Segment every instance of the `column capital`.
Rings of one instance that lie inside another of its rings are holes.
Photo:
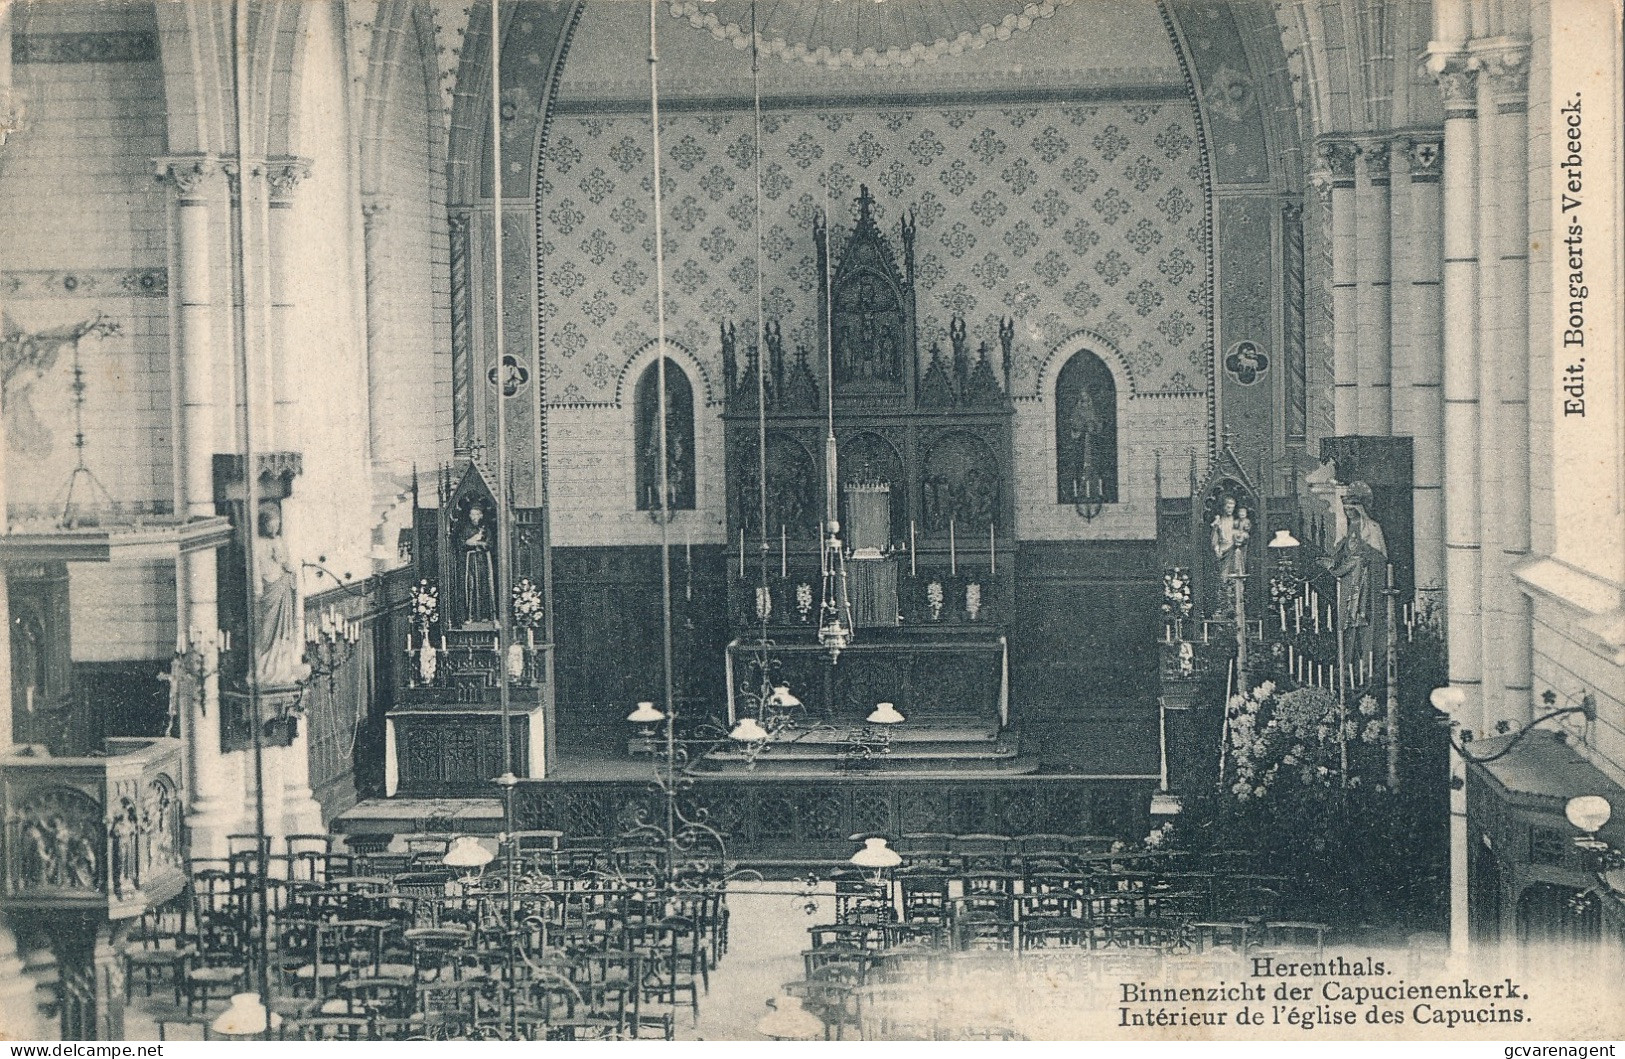
[[[1367,177],[1373,183],[1386,183],[1390,172],[1390,143],[1385,140],[1368,140],[1359,144],[1360,156],[1364,160]]]
[[[1476,87],[1477,69],[1471,65],[1469,53],[1460,50],[1444,48],[1434,45],[1424,56],[1419,71],[1421,78],[1435,80],[1440,90],[1446,119],[1460,118],[1469,119],[1476,117],[1477,110]]]
[[[1469,64],[1487,88],[1491,99],[1499,107],[1511,105],[1515,108],[1526,103],[1531,50],[1529,43],[1513,38],[1500,37],[1477,40],[1469,45]]]
[[[279,204],[290,204],[294,192],[301,181],[309,177],[312,167],[311,159],[299,157],[269,158],[264,164],[264,173],[272,201]]]
[[[1411,132],[1396,137],[1392,143],[1393,149],[1407,155],[1410,165],[1410,178],[1412,182],[1437,182],[1442,173],[1443,135],[1442,131]]]
[[[1316,142],[1316,153],[1334,187],[1353,186],[1356,161],[1361,152],[1361,146],[1350,138],[1323,137]]]
[[[217,159],[210,155],[161,156],[154,160],[156,178],[159,182],[173,184],[182,200],[197,199],[222,171]]]
[[[247,158],[243,159],[231,158],[221,160],[220,168],[226,179],[229,191],[233,198],[240,197],[242,189],[242,177],[245,171],[250,180],[257,179],[265,175],[265,163],[262,159]]]
[[[361,210],[365,222],[369,227],[387,215],[391,209],[392,205],[391,201],[384,196],[376,194],[363,194],[362,199]]]

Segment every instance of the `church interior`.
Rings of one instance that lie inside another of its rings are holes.
[[[0,0],[0,510],[0,810],[0,1035],[28,1039],[593,1039],[1013,1039],[1066,1033],[1051,1011],[926,1010],[923,993],[1084,967],[1071,1013],[1098,1032],[1088,981],[1224,972],[1250,956],[1383,944],[1428,967],[1473,952],[1556,944],[1614,961],[1625,949],[1625,389],[1620,367],[1625,59],[1618,4],[1591,0]]]

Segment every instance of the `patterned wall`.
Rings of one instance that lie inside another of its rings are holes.
[[[1033,394],[1044,353],[1069,334],[1086,327],[1110,339],[1128,361],[1135,395],[1205,389],[1205,318],[1210,310],[1203,176],[1189,104],[1179,98],[1001,105],[779,110],[763,115],[763,282],[767,316],[782,319],[788,343],[812,346],[816,268],[809,223],[830,192],[839,224],[849,226],[860,181],[876,196],[878,220],[893,238],[903,210],[916,209],[920,344],[944,343],[951,315],[964,314],[974,337],[996,347],[997,320],[1008,315],[1017,320],[1015,393]],[[560,106],[543,160],[538,218],[543,299],[541,313],[549,402],[558,406],[615,402],[625,363],[655,334],[649,124],[642,114],[586,113]],[[750,320],[755,316],[753,137],[748,111],[673,114],[662,121],[668,334],[702,359],[714,397],[721,364],[715,330],[720,319]]]

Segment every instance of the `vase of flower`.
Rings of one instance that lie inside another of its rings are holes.
[[[928,582],[925,589],[927,606],[932,621],[941,621],[945,598],[943,584],[939,579]]]

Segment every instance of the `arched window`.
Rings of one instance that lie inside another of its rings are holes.
[[[1107,503],[1118,502],[1118,455],[1116,387],[1111,372],[1100,357],[1084,349],[1071,357],[1059,373],[1056,384],[1055,437],[1057,460],[1057,503],[1072,503],[1083,498],[1100,497]]]
[[[666,433],[668,508],[675,510],[695,508],[694,408],[692,387],[685,373],[669,357],[665,362],[666,394]],[[634,394],[635,420],[636,485],[638,510],[658,510],[660,482],[659,385],[658,362],[649,365],[641,375]]]

